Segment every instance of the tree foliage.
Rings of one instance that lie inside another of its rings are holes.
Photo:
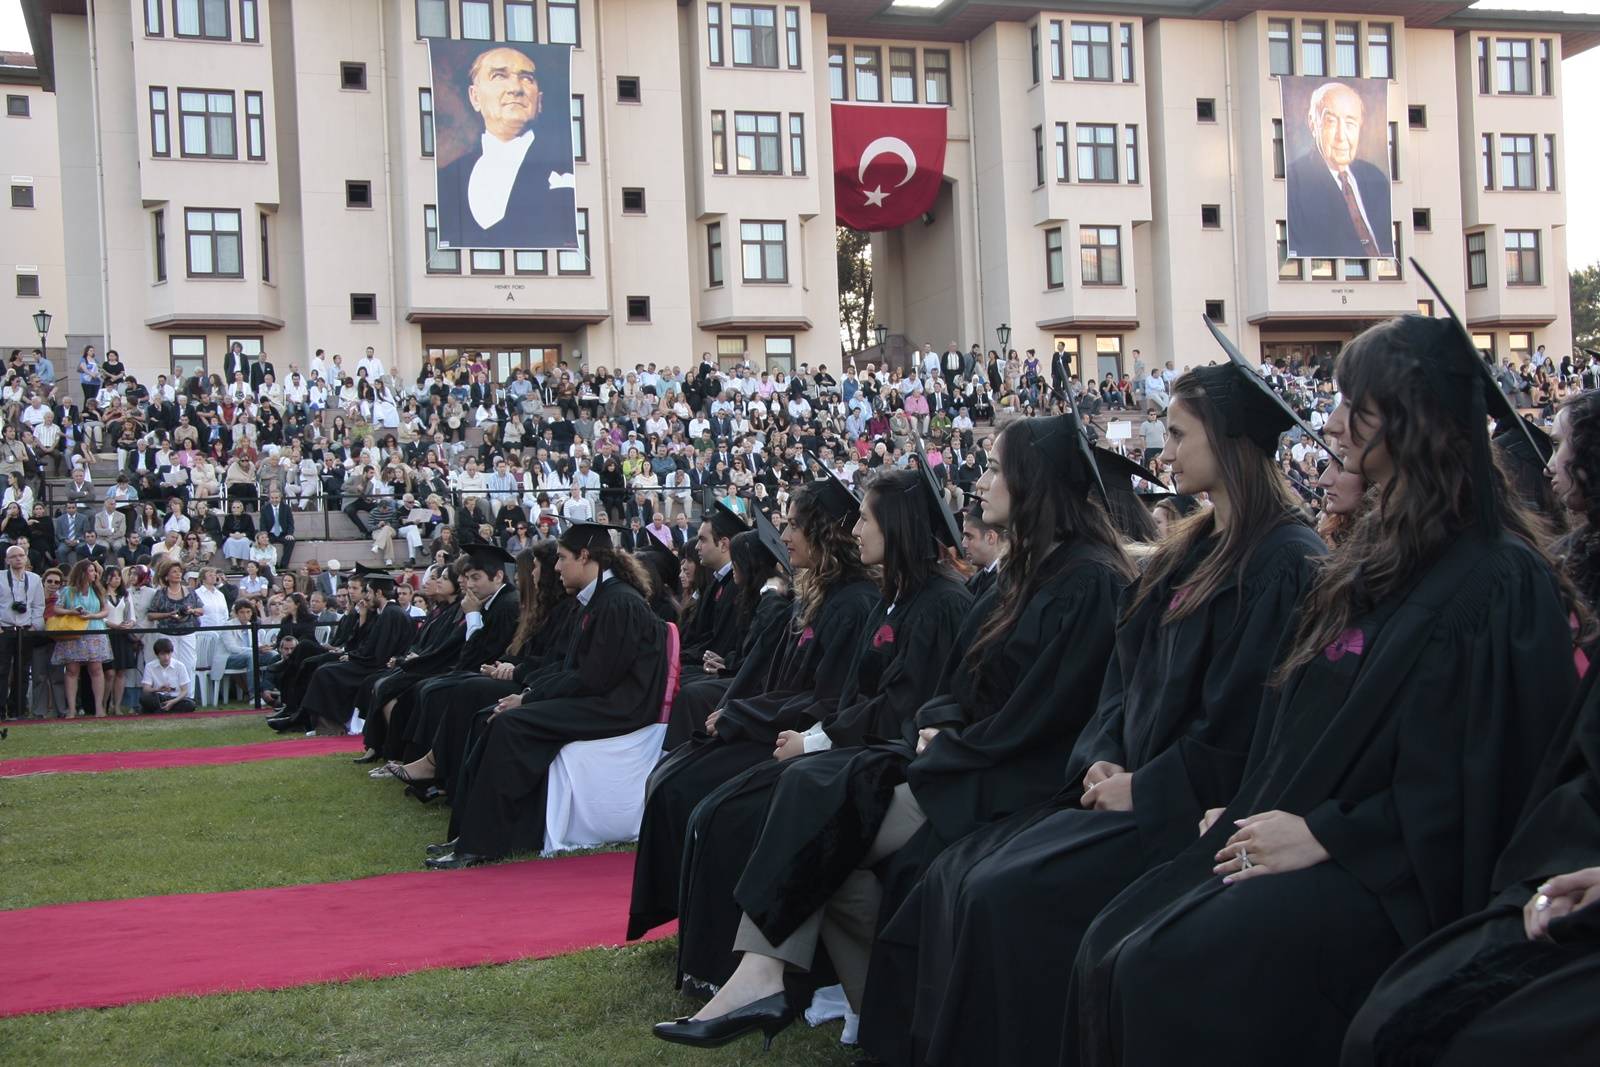
[[[841,324],[841,339],[847,349],[860,351],[876,342],[872,334],[874,323],[870,234],[845,227],[836,227],[836,253]]]
[[[1600,348],[1600,263],[1570,273],[1570,303],[1573,339],[1575,344],[1589,348]]]

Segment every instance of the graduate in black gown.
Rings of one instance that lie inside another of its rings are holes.
[[[783,997],[786,969],[811,972],[819,945],[824,946],[852,1007],[858,1011],[882,895],[873,867],[892,856],[919,864],[972,829],[1038,803],[1055,792],[1069,748],[1094,709],[1094,695],[1112,651],[1118,603],[1134,569],[1105,510],[1093,452],[1075,415],[1064,414],[1008,424],[995,442],[987,472],[977,481],[974,507],[987,527],[1003,531],[1007,551],[995,585],[969,614],[938,692],[904,727],[897,741],[800,757],[778,781],[759,841],[735,891],[744,913],[735,947],[743,956],[733,976],[694,1019],[659,1025],[655,1033],[667,1040],[699,1045],[718,1044],[759,1025],[771,1032],[794,1017]]]
[[[416,621],[393,600],[395,579],[388,573],[357,566],[364,583],[363,606],[368,618],[360,639],[336,660],[319,666],[311,678],[299,707],[302,718],[314,724],[319,733],[344,734],[354,713],[356,695],[367,680],[387,669],[410,648],[417,636]]]
[[[680,639],[681,684],[686,685],[710,672],[709,663],[724,660],[738,649],[741,639],[731,553],[732,538],[750,529],[740,516],[708,492],[695,546],[699,568],[708,573],[706,585]],[[681,722],[675,713],[669,725],[667,744],[672,747],[689,737],[695,728]]]
[[[743,636],[738,650],[725,658],[711,649],[705,655],[706,673],[685,678],[673,701],[672,727],[663,741],[669,751],[689,737],[674,738],[673,729],[689,731],[689,735],[704,734],[706,717],[724,702],[736,679],[743,675],[742,692],[754,689],[754,680],[764,678],[775,656],[789,618],[791,603],[788,587],[788,557],[775,529],[762,512],[755,512],[757,529],[734,536],[730,553],[735,587],[736,630]]]
[[[1549,466],[1552,496],[1557,507],[1566,513],[1569,530],[1558,539],[1553,550],[1556,558],[1593,612],[1600,609],[1600,390],[1590,390],[1569,398],[1557,412],[1554,425],[1556,449]]]
[[[314,725],[301,713],[300,705],[317,669],[326,664],[337,662],[346,650],[357,647],[374,617],[362,609],[365,593],[364,581],[359,573],[347,579],[345,589],[350,607],[334,627],[326,648],[313,641],[301,641],[280,666],[276,697],[280,710],[266,720],[268,726],[279,733],[307,729]]]
[[[1369,329],[1344,348],[1334,369],[1342,400],[1327,422],[1345,465],[1376,488],[1377,500],[1319,572],[1264,698],[1244,777],[1233,799],[1200,820],[1201,835],[1170,862],[1145,874],[1100,913],[1086,933],[1073,968],[1063,1039],[1063,1062],[1138,1066],[1179,1062],[1335,1065],[1347,1027],[1379,975],[1404,949],[1489,902],[1494,870],[1574,690],[1572,618],[1577,600],[1540,548],[1541,538],[1493,460],[1486,415],[1512,415],[1459,321],[1407,316]]]
[[[959,539],[959,531],[925,465],[918,471],[879,472],[870,485],[854,530],[864,563],[882,567],[883,597],[868,623],[833,710],[812,707],[813,726],[779,731],[770,757],[717,788],[693,810],[687,830],[680,891],[679,979],[720,986],[739,962],[732,948],[742,912],[733,892],[763,825],[776,782],[807,753],[849,749],[898,738],[925,702],[937,693],[947,663],[955,657],[959,633],[972,605],[960,576],[946,560]]]
[[[610,526],[580,523],[572,525],[559,540],[557,568],[566,587],[582,605],[561,667],[535,676],[526,692],[505,698],[482,714],[481,733],[469,749],[452,798],[451,840],[426,863],[432,869],[467,867],[516,852],[540,849],[544,838],[546,772],[565,743],[620,736],[660,720],[668,674],[666,627],[648,605],[649,581],[636,558],[613,547]]]
[[[357,694],[356,708],[366,721],[363,730],[364,752],[352,762],[363,764],[378,761],[387,742],[390,713],[399,693],[453,663],[464,640],[457,569],[453,566],[430,571],[421,589],[431,608],[413,647],[390,668],[368,680]]]
[[[853,659],[864,638],[864,629],[880,598],[874,572],[862,563],[852,530],[859,511],[859,501],[838,479],[823,479],[796,490],[781,537],[794,574],[795,600],[778,652],[763,678],[741,673],[707,721],[707,732],[675,748],[650,776],[636,857],[628,936],[631,940],[676,917],[685,837],[690,812],[711,792],[745,770],[770,761],[780,731],[807,728],[836,706]]]
[[[1001,555],[1004,551],[1006,533],[1004,528],[986,523],[982,517],[981,504],[975,501],[962,515],[962,546],[964,558],[975,568],[965,584],[976,605],[996,583]]]
[[[1193,370],[1174,383],[1164,455],[1179,493],[1209,495],[1212,504],[1179,523],[1149,558],[1120,615],[1113,657],[1098,680],[1097,710],[1056,769],[1056,795],[1046,803],[969,836],[944,852],[886,926],[874,957],[860,1036],[865,1047],[888,1062],[969,1063],[991,1055],[997,1062],[1055,1062],[1069,965],[1083,931],[1101,907],[1150,865],[1168,858],[1193,839],[1193,825],[1207,808],[1227,802],[1240,779],[1273,649],[1288,630],[1323,545],[1306,523],[1273,458],[1281,434],[1293,422],[1257,376],[1230,364]]]

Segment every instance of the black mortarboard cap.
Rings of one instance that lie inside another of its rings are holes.
[[[1068,391],[1065,398],[1070,410],[1056,415],[1026,419],[1023,423],[1023,430],[1030,444],[1044,455],[1052,469],[1059,473],[1076,492],[1086,496],[1091,489],[1098,488],[1104,500],[1105,488],[1094,460],[1092,451]]]
[[[754,512],[754,531],[761,545],[786,573],[793,573],[788,551],[781,539],[778,530],[768,517],[758,507]]]
[[[468,560],[470,567],[480,569],[486,573],[492,575],[503,571],[504,567],[515,562],[515,557],[496,544],[481,541],[464,546],[463,553]]]
[[[1092,452],[1103,486],[1110,491],[1134,491],[1131,479],[1137,478],[1151,485],[1165,488],[1165,483],[1155,474],[1131,458],[1108,449],[1095,447]]]
[[[1203,320],[1213,336],[1229,357],[1229,363],[1220,366],[1195,368],[1191,373],[1196,374],[1207,394],[1218,407],[1230,436],[1244,436],[1269,455],[1275,453],[1282,433],[1296,426],[1312,441],[1332,456],[1333,451],[1322,438],[1252,366],[1209,316],[1203,316]]]
[[[813,453],[807,452],[807,456],[810,462],[821,468],[822,476],[816,483],[821,505],[831,518],[840,523],[849,522],[853,523],[860,510],[861,503],[856,494]]]
[[[714,492],[707,490],[702,513],[703,521],[710,523],[718,538],[731,538],[740,533],[748,531],[750,527],[739,514],[715,497]]]
[[[369,585],[374,585],[384,588],[386,592],[392,593],[395,582],[393,575],[384,570],[369,567],[359,561],[354,568],[354,575]]]
[[[559,537],[558,543],[573,553],[585,550],[613,548],[612,531],[621,528],[607,524],[592,522],[575,522]]]
[[[960,526],[946,503],[941,489],[929,463],[921,441],[915,444],[915,452],[918,459],[919,484],[925,497],[934,536],[936,540],[951,547],[958,547],[961,542]]]

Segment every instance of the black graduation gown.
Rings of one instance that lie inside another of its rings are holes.
[[[791,608],[796,620],[787,623],[781,650],[762,679],[748,682],[743,671],[723,699],[723,710],[715,736],[699,735],[672,750],[650,776],[638,843],[628,935],[631,940],[676,917],[685,833],[691,811],[713,790],[737,774],[771,758],[777,734],[784,729],[805,729],[816,721],[811,712],[835,706],[880,594],[870,581],[857,581],[828,590],[812,626],[798,626],[799,603]]]
[[[1489,907],[1452,924],[1405,953],[1380,980],[1347,1032],[1342,1061],[1344,1067],[1406,1067],[1439,1064],[1445,1067],[1495,1067],[1515,1063],[1578,1067],[1600,1061],[1600,906],[1592,905],[1550,923],[1550,941],[1528,941],[1521,909],[1547,878],[1600,864],[1600,688],[1591,669],[1576,708],[1576,723],[1540,778],[1551,786],[1540,790],[1495,870],[1498,894]]]
[[[938,696],[926,703],[903,728],[900,742],[834,750],[795,760],[777,780],[759,840],[734,892],[738,904],[774,945],[783,941],[825,903],[859,865],[877,834],[895,787],[905,780],[930,822],[902,851],[931,857],[939,848],[981,825],[1047,799],[1059,788],[1061,765],[1094,708],[1093,693],[1111,656],[1118,604],[1127,581],[1111,552],[1092,544],[1061,547],[1039,565],[1043,582],[998,644],[984,651],[987,662],[981,672],[966,665],[965,652],[949,661]],[[967,615],[955,648],[970,649],[999,603],[999,590],[993,587]],[[920,727],[945,727],[922,756],[913,756]]]
[[[1246,774],[1238,793],[1209,832],[1125,890],[1088,928],[1073,968],[1063,1039],[1064,1063],[1141,1065],[1224,1059],[1233,1064],[1335,1064],[1348,1023],[1381,973],[1408,946],[1489,902],[1494,864],[1508,839],[1575,686],[1568,613],[1543,559],[1507,534],[1491,540],[1469,531],[1458,536],[1408,589],[1377,605],[1264,703]],[[1275,809],[1299,815],[1332,859],[1301,870],[1253,878],[1227,887],[1212,872],[1214,857],[1242,817]],[[1217,1022],[1234,1014],[1249,1004],[1248,1041]]]
[[[956,640],[972,602],[960,578],[952,572],[941,572],[902,604],[881,604],[869,621],[836,709],[819,719],[838,753],[871,742],[897,738],[922,705],[937,692],[947,662],[955,655]],[[721,785],[694,809],[687,825],[680,891],[679,977],[720,985],[738,962],[731,948],[741,912],[733,892],[762,828],[774,785],[789,769],[819,757],[819,753],[781,762],[773,760],[769,751],[766,759]]]
[[[438,725],[441,696],[458,685],[481,678],[481,666],[502,660],[515,634],[521,616],[517,589],[508,581],[481,609],[482,625],[460,644],[457,656],[431,676],[417,680],[416,684],[396,694],[396,706],[391,715],[390,731],[395,735],[424,743],[431,738]],[[465,634],[466,619],[463,614],[461,632]]]
[[[494,857],[542,847],[545,821],[544,789],[549,765],[568,742],[620,736],[659,721],[667,676],[666,629],[639,591],[620,578],[604,578],[579,616],[561,669],[536,677],[529,702],[488,718],[479,741],[468,754],[460,776],[450,830],[461,852]]]
[[[1147,867],[1184,847],[1205,808],[1226,803],[1241,776],[1263,684],[1272,667],[1269,651],[1294,625],[1294,611],[1324,545],[1306,525],[1289,520],[1261,538],[1243,581],[1231,580],[1199,610],[1167,626],[1161,620],[1177,590],[1202,560],[1209,543],[1201,543],[1116,631],[1115,652],[1098,684],[1096,711],[1056,770],[1065,770],[1065,785],[1048,801],[967,836],[939,856],[886,925],[874,952],[863,1014],[863,1045],[888,1062],[966,1063],[978,1050],[991,1049],[995,1058],[1052,1061],[1061,1023],[1062,994],[1077,941],[1100,908]],[[1134,773],[1135,812],[1090,812],[1080,806],[1083,773],[1100,759],[1119,764]]]
[[[721,578],[714,581],[704,592],[702,601],[691,618],[687,633],[680,634],[680,661],[683,668],[682,683],[703,675],[702,661],[705,651],[714,651],[726,659],[738,649],[741,639],[737,607],[738,593],[730,568]]]
[[[360,641],[347,653],[348,658],[324,664],[312,676],[300,706],[302,716],[313,722],[325,720],[342,726],[350,721],[357,692],[368,678],[388,669],[389,660],[403,655],[417,637],[416,621],[397,603],[391,601],[370,620]]]
[[[354,705],[365,721],[363,732],[365,747],[377,751],[384,749],[389,731],[389,721],[381,713],[382,708],[402,692],[454,661],[464,637],[459,601],[434,611],[424,624],[410,653],[395,667],[373,676],[358,691]]]
[[[730,691],[737,676],[746,674],[751,678],[764,677],[776,652],[789,619],[791,599],[786,594],[771,591],[761,594],[749,620],[738,628],[743,631],[743,639],[738,650],[725,660],[727,670],[721,675],[702,674],[683,677],[674,701],[664,747],[670,751],[694,735],[705,733],[705,721]]]
[[[283,664],[278,673],[279,687],[283,708],[297,712],[311,678],[321,665],[338,660],[341,651],[330,651],[313,641],[301,641]],[[330,647],[335,650],[353,648],[360,640],[370,622],[361,620],[359,612],[353,610],[340,617],[329,637]]]

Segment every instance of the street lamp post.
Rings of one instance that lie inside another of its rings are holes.
[[[46,342],[53,316],[46,309],[41,309],[33,315],[33,321],[40,338],[40,347],[41,355],[47,357]]]
[[[888,329],[883,323],[878,323],[875,327],[875,337],[882,356],[886,361],[887,358],[886,344],[888,333]]]
[[[1007,357],[1007,352],[1012,331],[1010,327],[1007,323],[1002,322],[996,329],[1000,349],[999,356],[1003,362]]]

